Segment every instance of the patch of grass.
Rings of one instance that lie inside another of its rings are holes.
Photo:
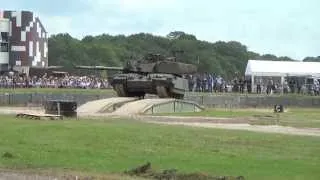
[[[75,94],[102,94],[109,93],[111,94],[116,93],[112,90],[114,89],[86,89],[60,88],[18,88],[14,89],[6,88],[0,88],[0,94],[10,93],[15,94],[25,94],[32,93],[57,94],[66,94],[70,93]]]
[[[276,124],[284,126],[301,127],[305,127],[320,128],[320,111],[317,109],[292,108],[285,110],[287,112],[277,114],[273,113],[273,109],[222,109],[216,108],[218,109],[208,109],[204,111],[200,112],[183,113],[161,114],[160,115],[186,116],[192,116],[215,117],[221,117],[234,118],[238,117],[245,118],[249,118],[253,124],[261,124],[267,125]]]
[[[0,116],[0,168],[38,168],[77,171],[93,173],[118,173],[149,161],[155,169],[169,169],[174,168],[181,172],[206,172],[212,175],[243,176],[247,179],[301,179],[316,180],[320,178],[319,163],[320,139],[316,137],[293,136],[285,135],[226,130],[150,124],[134,121],[117,119],[48,121],[42,121],[18,119],[8,116]],[[11,153],[13,158],[1,158],[4,153]]]

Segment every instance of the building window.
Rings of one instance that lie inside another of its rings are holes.
[[[1,43],[0,50],[0,52],[9,52],[9,50],[8,43]]]
[[[9,38],[9,36],[8,32],[1,32],[1,34],[0,41],[3,42],[8,42]]]

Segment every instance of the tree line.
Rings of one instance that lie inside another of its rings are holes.
[[[168,56],[172,55],[172,51],[179,50],[185,52],[178,57],[180,61],[197,65],[199,72],[208,72],[218,74],[228,78],[232,78],[238,73],[243,75],[248,59],[276,60],[294,61],[289,57],[280,57],[270,54],[261,55],[255,52],[249,51],[246,46],[236,41],[228,41],[230,42],[219,41],[212,43],[198,40],[194,35],[179,31],[170,32],[166,37],[152,35],[147,33],[140,33],[127,36],[123,35],[118,35],[114,36],[105,34],[94,36],[89,35],[80,40],[72,37],[70,34],[64,33],[53,35],[49,38],[49,66],[63,66],[67,68],[76,65],[86,65],[121,66],[130,58],[141,58],[148,53],[159,53]],[[320,57],[307,57],[304,61],[320,61]]]

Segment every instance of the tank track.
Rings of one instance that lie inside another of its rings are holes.
[[[115,84],[114,87],[115,92],[116,90],[117,96],[122,97],[127,97],[128,95],[128,93],[126,92],[124,87],[123,84]]]
[[[161,98],[169,98],[170,96],[168,92],[167,88],[166,88],[163,86],[157,86],[156,89],[157,95]]]
[[[144,98],[145,94],[144,92],[128,93],[123,84],[116,84],[114,85],[114,89],[116,92],[118,97],[137,97]],[[178,94],[170,92],[170,90],[164,86],[157,86],[156,89],[156,93],[159,98],[168,98],[183,99],[184,97],[184,95],[182,94]]]
[[[139,92],[131,93],[127,91],[123,84],[116,84],[115,86],[114,84],[114,89],[116,92],[118,97],[135,97],[144,98],[145,94],[144,92]]]

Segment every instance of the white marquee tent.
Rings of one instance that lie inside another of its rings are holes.
[[[271,76],[275,77],[288,76],[320,76],[320,62],[311,62],[289,61],[273,61],[253,60],[249,60],[247,64],[246,70],[245,73],[246,76]]]
[[[275,61],[255,60],[249,60],[246,67],[245,76],[249,76],[251,77],[252,85],[252,89],[254,85],[254,77],[281,77],[281,83],[283,83],[284,79],[284,77],[289,76],[316,76],[320,77],[320,62],[312,62],[290,61]]]

